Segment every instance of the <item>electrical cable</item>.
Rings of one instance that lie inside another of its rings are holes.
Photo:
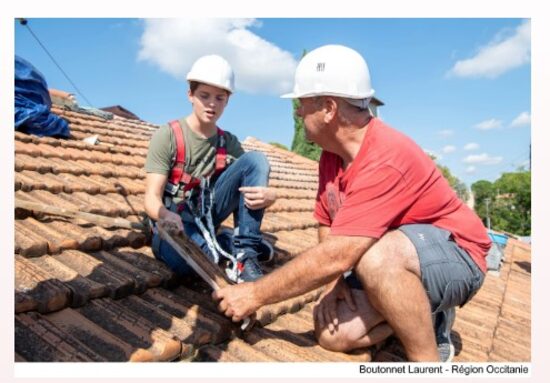
[[[93,107],[93,104],[89,100],[71,79],[61,66],[55,59],[38,37],[32,30],[28,24],[28,20],[22,18],[19,19],[21,25],[26,27],[39,44],[54,63],[62,73],[65,77],[71,84],[79,95],[87,102],[89,106]]]

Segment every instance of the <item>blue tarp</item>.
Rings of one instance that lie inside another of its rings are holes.
[[[488,234],[492,242],[496,243],[500,245],[504,248],[506,246],[508,238],[508,236],[504,234],[500,234],[490,231],[489,230]]]
[[[69,137],[70,132],[67,122],[58,116],[50,112],[51,102],[46,81],[43,75],[29,62],[16,55],[15,58],[15,129],[31,134],[42,136]]]

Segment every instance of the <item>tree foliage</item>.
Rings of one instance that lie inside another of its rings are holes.
[[[282,149],[289,151],[288,147],[286,145],[276,142],[269,142],[269,144]]]
[[[293,107],[294,129],[294,135],[291,147],[291,151],[298,154],[315,161],[319,161],[322,150],[318,145],[312,142],[307,140],[305,136],[305,131],[303,119],[296,114],[297,110],[299,106],[299,101],[295,99],[292,102]],[[302,58],[307,54],[307,50],[304,49],[302,53]]]
[[[459,198],[465,202],[467,202],[470,196],[468,188],[464,182],[463,182],[457,177],[452,174],[449,168],[436,162],[436,157],[430,154],[430,158],[434,161],[437,167],[448,182],[451,187],[456,193]]]
[[[471,186],[475,196],[475,209],[479,216],[486,218],[489,214],[492,229],[510,232],[519,235],[530,235],[531,231],[531,171],[518,170],[517,172],[505,173],[493,183],[485,180],[478,181]]]
[[[468,188],[464,182],[463,182],[457,177],[453,175],[448,167],[436,163],[436,165],[439,169],[448,182],[451,187],[456,193],[460,199],[461,199],[465,202],[467,202],[470,196]]]

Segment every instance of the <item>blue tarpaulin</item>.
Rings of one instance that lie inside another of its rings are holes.
[[[506,246],[508,238],[508,236],[504,234],[494,233],[496,232],[489,231],[488,234],[492,242],[496,243],[504,248]]]
[[[29,62],[16,55],[15,58],[15,129],[31,134],[42,136],[69,137],[70,133],[68,123],[58,116],[50,112],[51,102],[46,81],[43,75]]]

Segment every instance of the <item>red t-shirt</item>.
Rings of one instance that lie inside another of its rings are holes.
[[[485,257],[490,249],[491,243],[484,227],[478,216],[460,200],[436,166],[432,159],[411,139],[374,117],[368,124],[368,129],[358,154],[347,170],[343,170],[341,157],[328,151],[322,153],[319,165],[319,187],[314,215],[320,223],[331,227],[331,235],[366,236],[378,239],[390,229],[406,224],[425,223],[450,231],[457,244],[469,253],[482,272],[486,271]]]

